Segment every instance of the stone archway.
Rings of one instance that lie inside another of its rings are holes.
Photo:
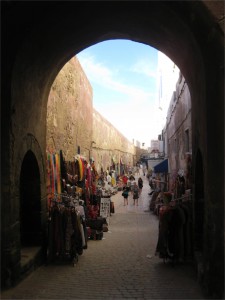
[[[22,277],[41,264],[45,260],[46,254],[46,238],[47,228],[46,209],[45,178],[46,174],[45,165],[45,159],[42,154],[40,146],[38,142],[32,134],[28,133],[22,140],[20,146],[18,155],[16,159],[18,168],[15,169],[14,177],[15,187],[11,191],[13,196],[10,202],[16,216],[18,226],[15,226],[13,233],[14,239],[10,251],[16,253],[17,260],[14,266],[14,272],[15,274],[12,280],[17,281]]]
[[[205,213],[209,222],[205,235],[206,239],[205,248],[206,269],[209,292],[213,293],[214,278],[220,277],[215,293],[219,294],[223,293],[223,275],[224,248],[223,240],[224,224],[223,220],[224,204],[223,196],[224,175],[223,171],[224,159],[224,149],[220,142],[224,140],[224,47],[223,32],[202,1],[150,1],[94,2],[85,3],[73,1],[63,2],[24,2],[8,1],[5,7],[2,21],[3,27],[2,33],[4,41],[3,82],[4,89],[2,100],[2,121],[4,125],[2,136],[4,143],[2,154],[2,171],[4,175],[1,182],[4,187],[2,209],[8,218],[4,217],[2,224],[3,254],[4,261],[15,261],[16,251],[8,251],[10,245],[7,236],[17,228],[17,216],[14,212],[12,203],[18,200],[18,195],[14,193],[19,189],[18,179],[13,175],[18,165],[17,159],[23,137],[29,132],[39,143],[42,160],[45,154],[46,144],[46,115],[48,95],[52,84],[56,76],[65,63],[74,55],[86,47],[107,39],[124,38],[147,44],[160,50],[173,60],[186,78],[189,87],[192,100],[192,141],[194,157],[198,149],[202,149],[202,159],[205,167],[204,188],[208,190],[205,194]],[[16,274],[16,267],[10,263],[4,269],[11,269],[3,274],[2,279],[7,282],[10,272]],[[41,170],[41,194],[44,195],[45,183],[44,177]],[[217,170],[217,178],[214,177],[215,166]],[[5,200],[10,199],[10,206]]]

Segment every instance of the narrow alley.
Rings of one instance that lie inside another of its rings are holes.
[[[147,178],[142,176],[144,184],[138,207],[134,206],[131,196],[129,196],[128,206],[124,206],[123,201],[122,192],[120,191],[111,198],[115,205],[115,212],[110,218],[109,231],[105,232],[102,240],[88,240],[88,247],[79,258],[78,264],[74,267],[69,263],[52,264],[47,266],[42,266],[35,271],[16,287],[2,293],[1,299],[204,299],[199,285],[197,281],[197,276],[192,266],[185,264],[180,264],[173,267],[171,263],[165,263],[159,257],[155,256],[155,251],[158,235],[158,217],[149,212],[149,205],[150,197],[148,194],[150,190]]]

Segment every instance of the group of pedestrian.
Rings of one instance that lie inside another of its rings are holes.
[[[135,205],[135,203],[138,207],[138,200],[142,190],[143,186],[143,181],[141,177],[138,178],[138,184],[136,183],[135,178],[132,174],[131,174],[123,188],[122,196],[124,197],[124,206],[127,205],[128,205],[129,192],[131,193],[133,200],[133,205]]]

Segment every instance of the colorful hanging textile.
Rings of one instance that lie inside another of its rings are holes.
[[[47,182],[46,180],[47,188],[47,203],[48,207],[50,206],[50,202],[52,197],[51,194],[52,196],[52,171],[51,154],[49,153],[47,153],[47,159],[46,163],[47,171]]]
[[[56,167],[56,189],[58,194],[61,194],[61,176],[60,161],[60,156],[57,152],[55,155]]]
[[[87,182],[89,188],[91,185],[91,169],[89,164],[87,167]]]
[[[56,155],[52,154],[52,179],[53,177],[52,184],[52,188],[53,194],[56,193],[56,167],[55,156]]]
[[[61,166],[61,160],[62,154],[58,153],[47,153],[47,189],[48,197],[47,195],[48,201],[48,203],[50,199],[54,198],[56,194],[61,194],[62,192],[62,185]],[[60,197],[58,197],[59,202],[60,201]]]
[[[78,162],[79,166],[79,180],[82,181],[83,179],[83,166],[82,161],[80,157],[81,156],[77,157]]]

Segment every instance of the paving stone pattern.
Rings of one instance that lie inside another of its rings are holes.
[[[109,231],[105,233],[102,240],[98,241],[92,240],[88,241],[88,247],[79,258],[78,264],[74,267],[68,262],[40,267],[22,282],[14,288],[4,292],[1,299],[204,299],[193,267],[189,264],[180,264],[173,267],[171,263],[165,263],[159,257],[155,256],[155,251],[158,235],[158,218],[148,211],[150,198],[148,194],[150,190],[147,179],[142,175],[144,183],[143,191],[140,197],[138,206],[134,206],[130,195],[128,207],[123,205],[123,201],[122,192],[118,192],[112,199],[115,204],[115,213],[110,218]]]

